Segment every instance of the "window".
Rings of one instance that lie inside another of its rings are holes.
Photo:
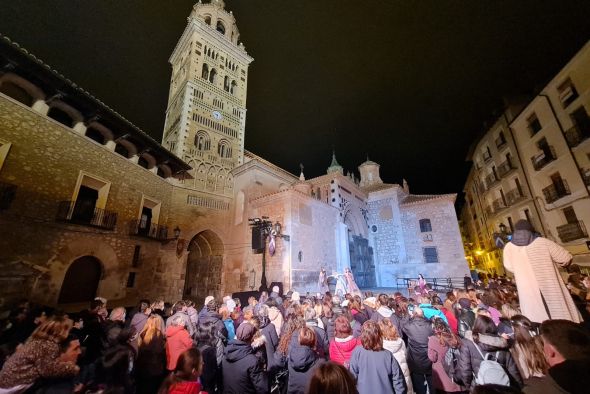
[[[218,21],[216,26],[216,30],[222,34],[225,34],[225,28],[224,24],[220,21]]]
[[[235,80],[232,80],[230,88],[230,93],[232,94],[236,94],[237,92],[237,84]]]
[[[427,263],[437,263],[439,262],[438,257],[438,255],[436,247],[424,247],[423,250],[424,262]]]
[[[232,156],[232,149],[228,142],[226,140],[222,140],[219,142],[218,149],[218,153],[220,157],[225,158],[231,158]]]
[[[137,272],[129,272],[126,285],[127,288],[131,288],[135,287],[136,273]]]
[[[558,92],[560,101],[564,109],[568,106],[578,97],[578,93],[576,89],[571,80],[569,78],[561,84],[558,88]]]
[[[199,131],[198,131],[195,137],[195,147],[200,151],[206,151],[210,149],[211,142],[209,137],[207,133],[205,131],[201,130]]]
[[[204,20],[207,25],[211,25],[211,17],[209,16],[205,16]]]
[[[216,82],[217,71],[215,69],[211,69],[211,70],[209,74],[209,82],[213,83],[217,83]]]
[[[421,219],[419,222],[421,232],[431,232],[432,230],[431,222],[430,219]]]
[[[202,69],[202,78],[208,80],[209,76],[209,69],[207,64],[205,63],[204,62]]]
[[[224,90],[229,92],[230,90],[229,78],[230,77],[226,76],[224,78]]]
[[[139,267],[141,247],[140,245],[136,245],[134,249],[134,252],[132,262],[132,267],[135,268]]]
[[[527,118],[528,128],[531,135],[532,136],[538,133],[542,128],[541,124],[536,115],[537,114],[533,114]]]
[[[136,231],[135,235],[139,235],[147,237],[156,238],[158,237],[158,224],[161,207],[161,203],[145,196],[143,196],[141,206],[139,213],[139,218],[137,221]]]

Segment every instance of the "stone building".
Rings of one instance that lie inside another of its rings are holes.
[[[514,224],[519,219],[528,219],[538,232],[568,249],[574,256],[574,261],[584,265],[590,265],[589,238],[585,226],[590,220],[590,141],[590,116],[590,43],[587,43],[552,79],[537,95],[517,106],[508,106],[505,112],[477,143],[471,158],[474,164],[464,188],[467,202],[464,209],[463,220],[472,241],[490,265],[481,267],[488,271],[500,269],[501,261],[494,245],[493,234],[498,233],[500,222],[511,232]]]
[[[172,74],[165,125],[161,146],[115,111],[6,38],[0,38],[0,256],[2,289],[0,295],[5,301],[26,296],[42,302],[75,308],[98,294],[120,304],[130,304],[142,298],[173,300],[188,298],[200,300],[207,296],[259,288],[263,270],[268,284],[279,281],[286,290],[315,291],[320,265],[335,273],[351,267],[361,287],[396,286],[401,277],[461,277],[468,271],[454,208],[455,195],[411,195],[408,185],[386,184],[380,178],[378,164],[368,160],[359,166],[360,178],[344,172],[334,156],[326,174],[307,180],[302,172],[297,176],[244,149],[248,68],[252,60],[239,40],[235,19],[220,0],[194,5],[186,27],[170,59]],[[263,254],[252,249],[252,218],[280,224],[281,230],[264,237]]]

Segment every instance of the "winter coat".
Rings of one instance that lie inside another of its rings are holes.
[[[221,372],[217,360],[216,347],[208,345],[202,345],[197,347],[201,353],[204,365],[200,378],[200,380],[203,386],[203,391],[210,393],[214,393]]]
[[[106,386],[106,392],[124,392],[126,393],[133,392],[133,381],[130,372],[132,370],[135,357],[135,351],[131,345],[120,343],[106,350],[103,356],[97,364],[96,372],[97,380]]]
[[[432,364],[428,357],[428,339],[433,333],[430,322],[423,318],[417,316],[408,320],[403,326],[402,330],[407,337],[408,353],[407,355],[409,368],[412,373],[431,375],[432,370]]]
[[[168,390],[168,394],[198,394],[201,392],[202,388],[201,384],[197,381],[183,381],[176,383],[172,384]]]
[[[408,393],[405,379],[402,371],[398,363],[390,351],[385,350],[377,351],[367,350],[360,345],[353,350],[350,360],[350,371],[357,380],[357,387],[359,394],[393,393],[400,394]]]
[[[441,319],[447,324],[448,324],[447,318],[446,317],[443,312],[434,307],[430,304],[419,304],[419,308],[421,308],[423,312],[424,316],[427,320],[431,320],[432,318],[437,317]]]
[[[188,331],[183,326],[171,326],[166,329],[166,344],[167,366],[167,370],[173,371],[176,367],[178,357],[185,351],[192,347],[193,342],[189,335]]]
[[[450,311],[445,308],[442,308],[441,311],[443,313],[447,320],[448,324],[450,328],[453,333],[458,334],[458,322],[453,312]]]
[[[458,322],[458,333],[461,338],[466,338],[467,332],[470,332],[472,330],[475,320],[475,315],[473,311],[469,310],[461,310],[459,313],[457,318]]]
[[[465,389],[453,382],[444,370],[442,361],[443,361],[447,352],[448,348],[446,345],[442,345],[438,337],[430,335],[428,345],[428,355],[429,359],[432,363],[432,374],[433,384],[436,389],[446,392],[452,392],[465,391]]]
[[[118,344],[118,339],[119,335],[124,328],[124,322],[118,321],[106,320],[101,324],[102,332],[102,339],[101,337],[102,350],[103,354],[109,348]]]
[[[549,369],[547,375],[541,378],[533,378],[526,381],[527,385],[523,388],[523,393],[528,394],[563,394],[567,393],[576,394],[584,394],[588,392],[588,388],[585,381],[590,375],[590,360],[585,360],[567,360],[562,363],[555,365]]]
[[[198,322],[199,318],[197,310],[193,307],[188,307],[186,312],[191,322],[195,328],[198,327]]]
[[[581,322],[581,317],[566,286],[557,269],[556,264],[563,267],[568,265],[573,257],[566,249],[547,239],[540,237],[523,246],[517,246],[514,242],[524,244],[518,241],[520,229],[514,232],[513,240],[504,247],[503,258],[505,268],[514,274],[518,292],[521,312],[532,321],[539,322],[549,319],[566,319],[577,323]]]
[[[398,363],[403,373],[406,382],[407,390],[408,394],[414,393],[409,367],[407,362],[406,351],[406,347],[404,341],[399,337],[396,341],[383,339],[383,348],[391,352]]]
[[[266,339],[266,343],[272,346],[272,351],[275,351],[279,343],[279,338],[276,332],[276,329],[273,323],[272,324],[268,318],[260,318],[260,330],[263,336],[264,335]]]
[[[391,309],[384,306],[380,306],[371,316],[371,320],[378,322],[388,317],[394,326],[395,326],[399,333],[401,333],[401,327],[399,318]]]
[[[166,371],[167,360],[166,353],[166,341],[164,337],[154,336],[150,343],[143,343],[138,348],[137,359],[135,363],[135,370],[139,380],[143,376],[148,377],[157,377],[162,376]]]
[[[190,337],[193,337],[196,331],[196,328],[191,321],[190,318],[186,312],[184,312],[178,311],[167,319],[166,322],[166,328],[168,329],[171,325],[172,321],[174,320],[176,316],[182,316],[185,326],[188,332]]]
[[[329,352],[330,360],[336,363],[343,365],[345,362],[349,362],[351,356],[353,351],[356,347],[360,345],[360,341],[352,336],[345,338],[336,338],[330,342],[329,348]]]
[[[509,376],[511,381],[511,385],[521,387],[523,386],[523,382],[516,364],[511,354],[508,350],[508,343],[504,338],[492,335],[479,334],[478,339],[478,345],[481,352],[485,357],[489,353],[495,355],[498,351],[498,357],[497,361],[504,367]],[[466,387],[475,387],[474,376],[477,376],[480,365],[483,360],[474,342],[470,340],[463,340],[458,361],[459,376]]]
[[[312,349],[306,346],[302,346],[298,344],[293,345],[292,343],[289,353],[288,360],[288,394],[305,394],[307,386],[316,368],[320,366],[323,362]]]
[[[274,326],[276,330],[277,336],[280,337],[281,333],[281,329],[284,321],[283,316],[279,309],[275,307],[271,307],[268,312],[270,321]]]
[[[0,372],[0,388],[9,388],[21,385],[26,385],[34,383],[37,379],[44,378],[74,377],[80,369],[73,363],[62,362],[57,360],[60,353],[59,345],[53,341],[38,339],[30,339],[26,343],[16,350],[14,354],[8,358]]]
[[[266,394],[269,390],[267,375],[249,343],[237,340],[230,341],[225,351],[225,356],[222,362],[223,386],[223,394]]]
[[[225,325],[221,319],[221,315],[214,311],[206,311],[203,315],[199,317],[200,324],[211,323],[215,328],[216,335],[221,338],[226,343],[228,339],[228,333],[227,329]]]
[[[327,357],[329,349],[329,342],[328,337],[326,331],[318,327],[317,320],[314,319],[306,321],[307,327],[312,328],[316,335],[316,349],[320,358],[324,359]]]
[[[236,339],[235,338],[236,334],[235,333],[236,329],[234,326],[234,321],[230,318],[223,320],[224,325],[228,333],[227,338],[228,336],[228,340]]]

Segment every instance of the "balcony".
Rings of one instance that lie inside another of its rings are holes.
[[[487,176],[486,175],[485,182],[486,184],[488,189],[499,182],[500,180],[495,173],[492,173]]]
[[[9,209],[15,196],[17,187],[16,185],[5,183],[0,182],[0,211],[3,210]]]
[[[491,153],[488,151],[487,151],[483,153],[483,158],[484,162],[486,162],[490,160],[491,158]]]
[[[584,183],[586,186],[590,186],[590,169],[583,169],[581,170]]]
[[[585,126],[581,127],[576,125],[565,131],[565,137],[568,144],[571,148],[578,146],[582,142],[590,137],[590,126]]]
[[[497,170],[499,174],[500,177],[503,177],[507,175],[511,172],[517,168],[512,164],[511,159],[507,159],[498,166]]]
[[[502,137],[499,137],[495,139],[495,144],[498,150],[502,149],[507,143],[506,139]]]
[[[542,190],[546,201],[549,204],[554,202],[566,196],[571,194],[568,184],[565,180],[562,179],[553,183]]]
[[[582,221],[575,221],[577,222],[570,223],[563,225],[557,227],[558,234],[562,242],[568,242],[587,237],[587,233],[584,225]]]
[[[135,220],[130,223],[130,235],[138,236],[152,239],[160,241],[168,240],[168,227],[151,223],[146,223],[140,220]]]
[[[480,181],[479,183],[478,181],[478,189],[480,193],[484,193],[486,190],[486,188],[484,182]]]
[[[485,210],[488,215],[493,215],[494,213],[493,208],[490,206],[486,206]]]
[[[515,188],[508,191],[505,195],[506,201],[508,205],[512,205],[526,198],[526,196],[524,192],[520,189],[519,188]]]
[[[551,146],[547,146],[545,150],[536,155],[531,157],[531,161],[535,170],[539,171],[549,163],[556,160],[556,156],[554,148]]]
[[[508,207],[502,198],[498,198],[492,202],[492,205],[494,213],[496,213]]]
[[[58,206],[57,220],[79,225],[83,225],[105,229],[113,230],[117,221],[117,213],[98,208],[84,203],[83,201],[79,202],[75,201],[61,201]]]

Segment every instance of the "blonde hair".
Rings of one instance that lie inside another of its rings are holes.
[[[148,319],[138,338],[138,346],[142,346],[142,344],[149,345],[154,338],[164,338],[164,327],[165,327],[163,319],[157,314],[151,314]]]
[[[521,313],[517,310],[519,309],[513,308],[510,304],[507,303],[502,305],[501,309],[501,313],[504,318],[511,319],[516,315],[517,315]]]
[[[387,317],[379,322],[379,325],[384,339],[394,341],[398,339],[400,337],[398,332],[397,329]]]
[[[51,342],[59,343],[63,342],[68,336],[71,329],[73,325],[73,321],[71,319],[63,317],[56,317],[54,316],[47,320],[38,327],[35,330],[31,335],[30,339],[44,340],[53,341]]]
[[[229,310],[226,305],[222,305],[219,309],[219,313],[222,317],[222,320],[225,320],[229,318],[230,316]]]

